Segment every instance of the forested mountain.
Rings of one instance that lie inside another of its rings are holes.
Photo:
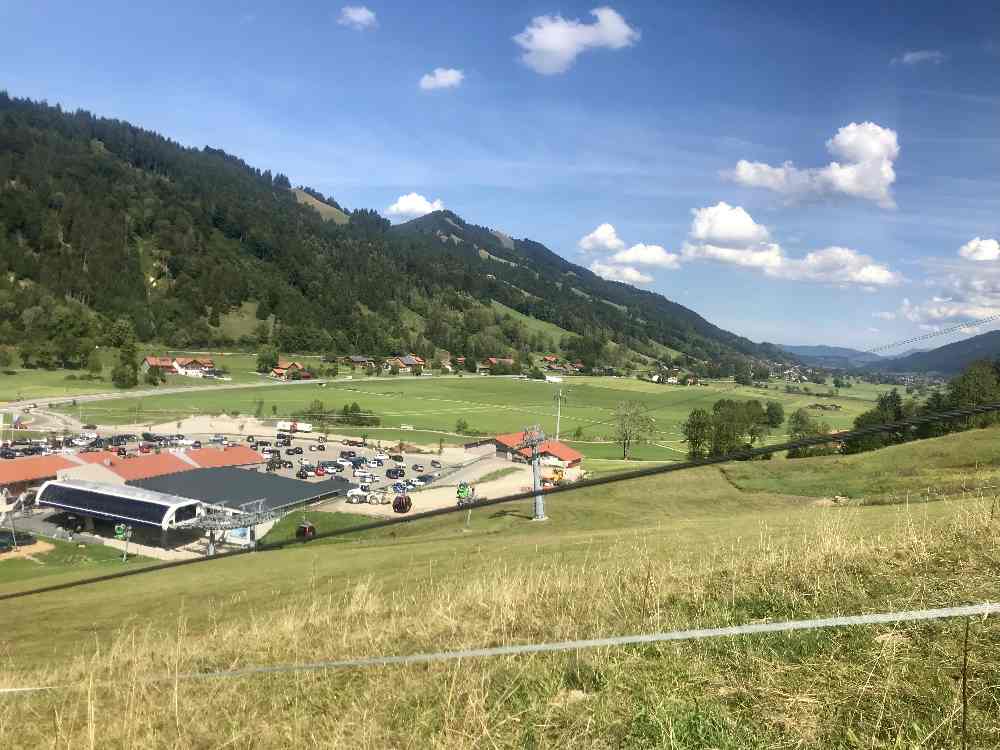
[[[986,333],[930,350],[916,352],[889,362],[884,368],[896,372],[935,372],[945,374],[956,374],[978,360],[994,360],[1000,357],[1000,331],[991,331]]]
[[[255,168],[221,150],[187,148],[153,132],[119,121],[0,94],[0,344],[35,345],[40,361],[78,365],[94,343],[112,343],[128,320],[140,341],[153,341],[176,347],[273,342],[285,351],[388,353],[407,350],[430,356],[436,347],[475,357],[556,346],[493,310],[492,300],[577,333],[572,350],[598,356],[609,340],[656,357],[664,344],[699,358],[774,355],[776,351],[716,328],[693,312],[660,296],[599,278],[532,241],[507,239],[443,211],[394,228],[373,210],[351,210],[345,224],[325,220],[315,208],[302,204],[285,175]],[[219,317],[247,302],[256,303],[257,328],[234,343],[222,331]],[[336,200],[304,188],[303,192],[339,212]]]

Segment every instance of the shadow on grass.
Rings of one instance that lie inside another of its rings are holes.
[[[510,509],[505,509],[496,511],[490,515],[490,519],[511,518],[517,518],[525,520],[532,520],[533,516],[524,512]]]

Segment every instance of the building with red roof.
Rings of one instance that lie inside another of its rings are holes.
[[[498,435],[492,438],[466,445],[466,449],[472,449],[484,447],[493,444],[497,457],[504,457],[510,460],[531,460],[531,449],[524,446],[525,432],[518,432]],[[582,461],[583,455],[569,446],[559,441],[553,440],[546,440],[538,446],[542,464],[555,465],[564,468],[576,468]]]
[[[52,456],[31,456],[0,461],[0,489],[6,489],[11,495],[16,496],[30,487],[55,478],[60,471],[79,464],[63,456],[50,455]]]
[[[196,464],[198,468],[238,467],[245,466],[254,466],[264,462],[262,455],[251,448],[241,445],[225,447],[208,447],[186,451],[185,457]]]

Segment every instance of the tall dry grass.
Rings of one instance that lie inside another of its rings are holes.
[[[918,509],[901,509],[897,526],[881,535],[857,535],[859,508],[823,513],[794,539],[779,541],[766,529],[738,544],[673,555],[649,535],[588,547],[582,563],[511,561],[500,554],[481,554],[458,576],[420,569],[403,593],[384,590],[375,575],[357,579],[343,593],[332,593],[329,582],[313,574],[302,593],[236,620],[226,618],[226,602],[204,603],[214,609],[207,627],[193,631],[183,613],[169,630],[134,625],[118,632],[110,649],[81,642],[78,658],[20,673],[13,658],[5,667],[0,685],[68,684],[72,689],[0,699],[0,747],[107,748],[281,748],[286,747],[537,748],[949,748],[958,746],[961,723],[960,676],[963,622],[947,621],[802,632],[557,654],[444,662],[424,665],[262,675],[230,679],[185,679],[188,673],[261,665],[583,638],[770,620],[949,605],[997,598],[1000,575],[1000,520],[992,516],[993,498],[965,499],[947,521],[935,521]],[[969,747],[1000,747],[1000,624],[994,619],[974,622],[969,655]]]

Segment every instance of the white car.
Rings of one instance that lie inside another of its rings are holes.
[[[375,453],[374,458],[376,460],[380,460],[384,462],[389,461],[389,455],[385,453],[380,451]]]
[[[412,487],[419,487],[423,486],[427,483],[419,478],[411,478],[406,481]]]
[[[349,498],[366,496],[367,494],[366,490],[365,490],[360,487],[356,487],[351,489],[347,493],[347,497]]]

